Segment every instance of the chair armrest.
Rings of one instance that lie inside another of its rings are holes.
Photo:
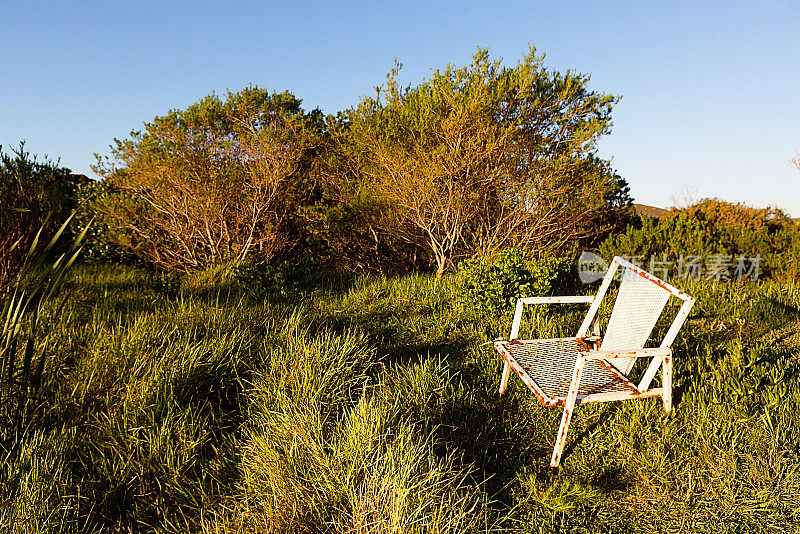
[[[667,356],[671,355],[671,348],[667,347],[662,348],[647,348],[635,350],[604,350],[590,351],[582,353],[583,357],[588,360],[599,359],[608,359],[619,358]]]
[[[558,304],[593,303],[595,296],[551,296],[549,297],[521,297],[517,299],[513,323],[510,335],[509,340],[517,339],[520,327],[524,305],[537,304]]]

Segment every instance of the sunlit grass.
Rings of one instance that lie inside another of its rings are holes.
[[[676,343],[676,409],[665,415],[659,400],[583,406],[575,413],[562,466],[556,473],[547,468],[561,410],[541,407],[518,380],[512,380],[507,397],[496,397],[501,362],[487,341],[507,335],[511,317],[483,317],[461,300],[453,277],[437,282],[430,276],[337,278],[329,287],[319,275],[295,294],[257,300],[225,271],[170,278],[122,267],[81,267],[75,274],[72,296],[59,315],[43,314],[51,348],[43,375],[39,423],[13,465],[2,462],[3,477],[24,468],[19,491],[10,501],[0,498],[0,526],[13,532],[163,531],[168,532],[484,532],[764,531],[800,528],[800,288],[771,282],[744,284],[678,282],[699,301]],[[577,329],[585,309],[577,306],[555,312],[534,308],[526,317],[525,330],[533,336],[568,336]]]

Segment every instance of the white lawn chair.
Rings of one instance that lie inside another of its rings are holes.
[[[694,298],[619,257],[615,256],[595,296],[530,297],[517,299],[513,323],[508,341],[497,341],[493,344],[505,360],[499,391],[501,395],[505,392],[511,368],[515,371],[545,406],[564,404],[564,409],[550,465],[557,468],[561,458],[571,417],[576,404],[656,397],[661,397],[666,411],[671,409],[673,368],[671,346],[695,302]],[[553,339],[517,340],[524,304],[565,304],[586,303],[592,305],[575,337]],[[671,295],[684,301],[659,348],[643,348]],[[599,335],[599,311],[600,305],[618,269],[623,269],[622,281],[604,336]],[[637,385],[627,376],[638,357],[651,357],[650,364]],[[650,388],[651,381],[661,366],[662,370],[662,387]]]

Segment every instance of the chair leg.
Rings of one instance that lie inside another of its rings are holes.
[[[672,409],[672,393],[673,371],[672,355],[668,355],[663,358],[662,373],[662,386],[663,394],[662,398],[665,411],[668,412]]]
[[[504,366],[503,370],[500,384],[499,389],[499,394],[502,395],[506,392],[509,377],[511,369],[509,362],[504,360]]]
[[[568,429],[575,406],[584,364],[584,358],[578,357],[576,363],[573,376],[565,402],[564,410],[559,428],[555,445],[550,464],[551,467],[558,467],[566,441]]]

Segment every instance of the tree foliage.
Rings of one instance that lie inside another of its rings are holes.
[[[722,255],[735,258],[743,255],[750,258],[759,256],[761,273],[768,276],[797,279],[800,274],[800,226],[778,208],[754,208],[738,203],[734,204],[716,199],[704,199],[686,208],[670,211],[657,219],[643,216],[637,225],[631,225],[623,232],[612,236],[599,246],[600,255],[608,259],[619,254],[639,256],[647,262],[652,257],[658,260],[667,259],[673,262],[683,256],[697,256],[705,258],[712,255]]]
[[[610,127],[610,112],[617,98],[588,89],[588,75],[553,72],[543,67],[543,57],[533,49],[513,67],[507,67],[481,49],[464,68],[449,66],[413,88],[399,85],[399,64],[390,72],[385,86],[346,112],[324,118],[318,110],[307,114],[291,93],[269,93],[253,86],[222,99],[212,95],[182,111],[173,111],[116,143],[111,160],[98,162],[96,169],[106,180],[92,200],[102,222],[94,227],[111,245],[124,246],[155,267],[190,271],[253,253],[262,261],[302,257],[315,263],[384,272],[434,267],[439,275],[456,260],[513,246],[541,256],[586,243],[596,244],[617,224],[630,203],[626,185],[607,162],[595,156],[595,143]]]
[[[9,154],[0,149],[0,289],[11,279],[19,268],[33,239],[41,231],[40,239],[46,242],[52,237],[75,206],[75,193],[79,185],[90,181],[86,176],[73,174],[68,168],[60,166],[46,157],[42,161],[25,150],[24,141]]]
[[[219,262],[253,253],[267,260],[291,245],[294,238],[288,230],[287,221],[292,217],[319,138],[321,118],[319,111],[307,113],[300,107],[301,101],[290,93],[272,93],[256,87],[249,87],[236,93],[228,92],[224,101],[213,94],[183,110],[173,111],[145,125],[144,131],[131,132],[130,139],[116,140],[112,160],[98,161],[95,170],[109,182],[114,192],[98,207],[119,230],[121,243],[152,265],[165,269],[197,270]]]
[[[455,257],[512,246],[543,252],[557,250],[577,240],[600,234],[607,228],[608,211],[619,207],[608,201],[625,186],[606,164],[592,154],[598,137],[610,130],[610,112],[617,98],[588,90],[588,76],[550,71],[543,66],[543,56],[532,49],[515,67],[504,67],[500,60],[491,60],[487,50],[478,50],[471,64],[460,69],[450,65],[415,87],[402,87],[398,81],[400,64],[390,71],[385,87],[378,88],[376,97],[366,98],[352,112],[347,142],[353,144],[350,153],[383,206],[377,224],[395,236],[429,250],[439,276]]]
[[[353,124],[347,113],[341,112],[335,116],[327,116],[325,142],[318,152],[312,180],[314,185],[313,196],[299,210],[301,226],[300,231],[304,238],[303,256],[314,263],[341,269],[386,273],[396,273],[419,269],[427,270],[430,265],[415,242],[402,239],[403,235],[385,221],[395,210],[381,190],[376,188],[363,170],[369,154],[353,141]]]

